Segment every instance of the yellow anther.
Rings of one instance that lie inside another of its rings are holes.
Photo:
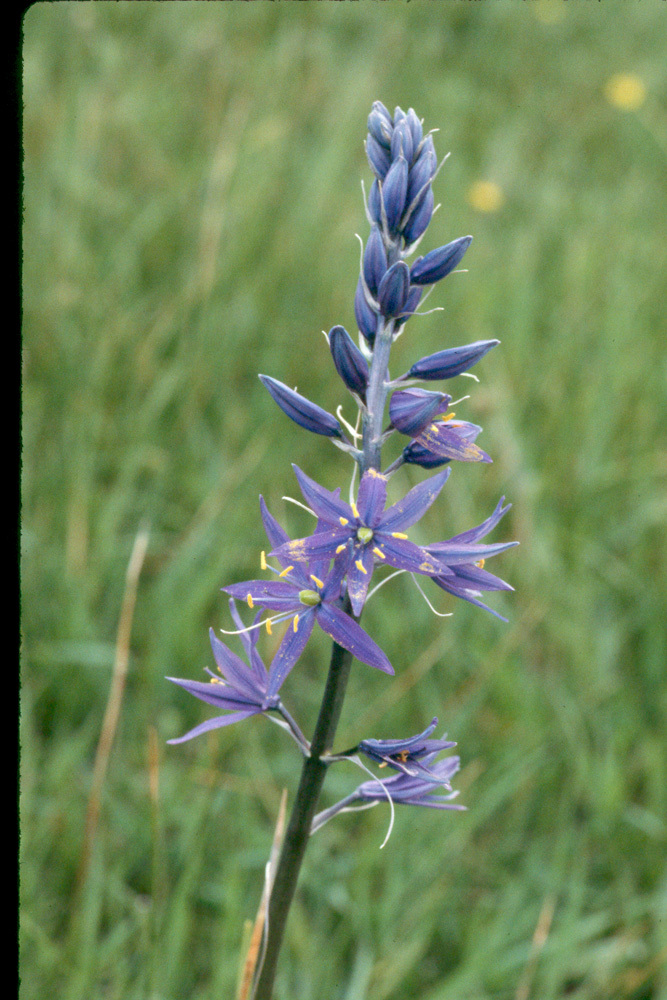
[[[359,570],[361,572],[365,575],[367,575],[367,571],[364,566],[361,560],[356,560],[355,565]]]
[[[220,679],[215,677],[210,678],[210,684],[216,684],[224,686],[224,682]]]
[[[344,528],[349,522],[349,520],[344,517],[340,516],[342,517],[339,517],[339,522]]]
[[[360,516],[356,505],[353,501],[350,505],[352,510],[355,517],[355,518],[359,519]]]
[[[347,546],[343,543],[336,548],[335,553],[337,555],[344,551],[346,547]]]
[[[395,759],[399,762],[405,763],[409,757],[409,750],[404,750],[395,755]]]
[[[298,628],[299,616],[297,613],[294,617],[293,622],[293,630],[296,634]]]
[[[392,532],[392,537],[403,540],[408,539],[408,535],[406,533],[400,532]]]
[[[270,619],[266,619],[264,625],[265,623],[267,633],[268,635],[272,635],[272,624]]]
[[[268,567],[267,566],[265,551],[263,550],[262,549],[260,557],[260,561],[261,569],[264,571],[266,571]]]
[[[320,589],[324,587],[324,583],[314,575],[310,573],[310,577]]]
[[[485,563],[485,559],[483,558],[479,560],[474,564],[479,568],[483,568]]]
[[[283,577],[293,570],[293,566],[291,565],[285,568],[279,573],[279,577]]]
[[[439,415],[438,419],[442,422],[445,422],[450,420],[455,417],[455,412],[452,411],[452,412]]]
[[[254,606],[254,603],[252,597],[250,593],[248,593],[246,598],[248,606],[251,610]]]
[[[377,547],[374,547],[372,551],[377,556],[382,559],[385,559],[386,557],[382,550]]]

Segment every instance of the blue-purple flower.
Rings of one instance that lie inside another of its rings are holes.
[[[303,495],[319,521],[318,528],[313,535],[281,544],[272,554],[282,559],[294,560],[299,563],[311,560],[334,560],[334,573],[337,568],[347,575],[347,589],[355,616],[361,614],[375,565],[382,563],[405,571],[434,576],[449,575],[447,567],[409,539],[404,531],[419,520],[434,501],[448,478],[449,469],[412,488],[404,498],[385,510],[387,491],[387,478],[372,468],[362,475],[356,503],[349,504],[311,479],[296,466],[293,466]]]
[[[370,780],[360,785],[350,797],[348,801],[360,800],[370,802],[386,800],[388,796],[396,804],[413,805],[441,809],[462,810],[466,808],[451,802],[459,794],[451,789],[451,780],[460,768],[460,758],[456,755],[437,760],[437,751],[422,758],[422,767],[428,770],[428,777],[402,772],[385,780]],[[449,792],[445,795],[433,795],[434,788],[442,784]]]
[[[402,461],[427,467],[435,467],[451,460],[491,462],[489,456],[474,444],[474,439],[481,430],[479,426],[463,421],[454,421],[454,413],[447,413],[451,397],[447,394],[416,388],[409,388],[395,391],[391,397],[389,410],[392,427],[412,437],[413,441],[403,450]]]
[[[167,679],[184,688],[196,697],[228,713],[208,720],[181,737],[169,740],[168,743],[181,743],[210,730],[228,725],[257,714],[281,708],[278,691],[297,658],[275,655],[268,672],[256,648],[259,633],[257,629],[245,630],[232,598],[230,602],[231,613],[240,630],[240,635],[248,660],[247,664],[210,631],[210,641],[220,677],[207,668],[211,681],[204,682],[168,677]]]
[[[489,463],[493,460],[473,442],[482,430],[479,426],[466,421],[455,420],[450,417],[438,418],[413,438],[403,451],[402,458],[405,463],[418,465],[425,468],[435,468],[452,460]]]
[[[330,819],[342,812],[373,806],[382,802],[389,803],[393,811],[394,804],[421,806],[437,809],[462,811],[466,808],[453,802],[459,793],[451,788],[451,780],[460,768],[460,757],[452,756],[437,759],[440,751],[436,749],[419,759],[420,773],[409,773],[406,769],[388,778],[374,778],[359,785],[352,793],[315,816],[311,828],[311,832],[317,831]],[[438,786],[443,786],[448,793],[439,795],[433,794]],[[391,825],[385,843],[391,831]],[[396,766],[394,761],[391,766]]]
[[[331,638],[361,661],[390,674],[394,672],[386,655],[358,624],[341,609],[342,583],[346,568],[339,560],[328,570],[330,560],[328,556],[296,561],[287,553],[291,542],[287,534],[269,512],[260,497],[263,521],[268,538],[282,567],[277,580],[251,580],[221,588],[233,597],[246,601],[249,606],[276,611],[278,615],[267,620],[272,622],[289,620],[290,624],[281,642],[277,655],[282,655],[286,662],[294,662],[302,652],[316,623]]]
[[[510,585],[483,568],[486,559],[519,544],[517,541],[487,545],[478,544],[479,540],[484,537],[491,531],[510,508],[510,503],[503,508],[504,498],[502,496],[491,516],[476,527],[452,537],[446,541],[426,546],[427,550],[448,566],[450,573],[444,576],[434,576],[433,580],[442,589],[491,613],[505,622],[507,620],[478,599],[483,591],[514,590]]]
[[[442,783],[440,775],[424,764],[424,758],[432,759],[436,754],[456,746],[455,742],[429,738],[437,726],[438,721],[435,717],[428,727],[418,735],[402,739],[385,740],[367,739],[360,742],[357,749],[369,758],[379,763],[380,767],[388,766],[412,777],[420,777],[425,780],[438,784]]]

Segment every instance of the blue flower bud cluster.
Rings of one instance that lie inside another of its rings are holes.
[[[316,522],[311,535],[293,540],[259,499],[273,567],[262,552],[261,565],[275,579],[253,579],[225,586],[231,613],[246,652],[246,664],[212,633],[211,644],[218,671],[207,683],[170,678],[189,692],[226,713],[199,726],[173,743],[256,714],[276,713],[307,757],[311,747],[281,699],[280,689],[317,628],[348,654],[390,676],[395,670],[387,655],[358,623],[376,574],[388,569],[429,580],[442,591],[497,614],[479,599],[484,591],[512,590],[511,586],[482,567],[485,560],[513,546],[514,542],[489,544],[482,541],[510,508],[501,501],[482,524],[444,540],[421,546],[408,538],[408,530],[422,518],[448,481],[452,462],[491,462],[490,458],[475,442],[482,428],[454,417],[451,393],[415,385],[449,380],[470,371],[499,341],[483,340],[438,351],[415,360],[403,375],[389,379],[391,345],[418,308],[425,288],[435,285],[456,269],[473,239],[463,236],[408,262],[428,228],[434,206],[432,183],[439,168],[432,133],[426,133],[413,109],[390,112],[378,101],[369,114],[365,150],[374,177],[366,206],[370,232],[362,251],[353,309],[360,335],[357,343],[342,325],[334,325],[326,336],[334,369],[357,406],[357,421],[346,421],[339,406],[334,415],[283,382],[262,373],[260,380],[282,412],[304,430],[327,438],[353,458],[360,482],[348,501],[341,498],[341,489],[328,490],[295,465],[294,472],[306,505]],[[454,744],[429,738],[436,720],[422,734],[402,740],[362,740],[345,758],[358,751],[397,772],[392,778],[363,783],[353,794],[315,819],[314,829],[351,802],[392,802],[452,809],[450,779],[458,767],[458,758],[435,759]],[[388,504],[389,478],[405,463],[437,471]],[[258,628],[270,630],[281,623],[287,625],[268,669],[257,651]],[[401,442],[398,455],[382,470],[382,449],[392,438]],[[252,623],[244,626],[235,602],[240,601],[256,612]],[[449,791],[443,798],[430,794],[440,784]]]

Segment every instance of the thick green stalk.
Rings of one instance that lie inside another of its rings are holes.
[[[296,889],[299,872],[308,842],[312,822],[328,765],[320,758],[331,749],[340,715],[353,655],[334,642],[325,690],[311,745],[311,754],[304,761],[299,785],[283,844],[269,901],[267,942],[262,966],[256,986],[253,1000],[271,1000],[278,958],[290,906]],[[351,608],[347,600],[344,610],[350,614]]]

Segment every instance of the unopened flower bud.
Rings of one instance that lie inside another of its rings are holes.
[[[378,315],[371,307],[366,298],[362,278],[360,277],[358,281],[357,287],[355,295],[354,306],[355,317],[360,331],[371,347],[373,344],[377,327]]]
[[[406,119],[412,135],[414,152],[416,152],[422,140],[423,134],[422,124],[414,110],[415,109],[409,108]]]
[[[437,415],[445,413],[451,401],[451,396],[447,394],[418,388],[410,388],[394,392],[391,398],[389,408],[389,414],[392,425],[400,432],[415,438]]]
[[[414,162],[410,168],[408,185],[407,204],[410,205],[426,184],[430,183],[437,169],[437,158],[434,147],[432,136],[429,135],[424,141]]]
[[[330,437],[343,438],[341,426],[335,417],[281,382],[270,377],[259,374],[260,379],[274,400],[284,413],[300,426],[314,433]]]
[[[428,356],[415,363],[403,378],[417,378],[423,380],[434,380],[450,378],[466,371],[479,361],[491,348],[499,344],[498,340],[479,341],[468,345],[444,350]]]
[[[395,317],[401,314],[407,301],[410,288],[409,268],[404,261],[397,261],[385,274],[378,288],[378,301],[382,314],[386,317]]]
[[[395,125],[392,137],[391,146],[391,158],[395,160],[398,156],[403,155],[409,165],[412,161],[414,152],[414,147],[411,129],[406,118]]]
[[[431,187],[429,186],[411,211],[402,229],[403,236],[407,245],[413,243],[422,236],[429,224],[434,211],[434,196]]]
[[[377,294],[379,285],[387,270],[387,258],[382,236],[378,227],[373,226],[364,251],[363,262],[363,273],[368,289],[375,298]]]
[[[379,144],[387,149],[390,148],[393,129],[393,122],[390,114],[382,102],[375,101],[368,119],[368,131]]]
[[[368,199],[368,211],[371,218],[376,225],[382,226],[382,198],[377,178],[376,178],[370,188]]]
[[[416,286],[410,288],[409,294],[401,313],[397,318],[399,323],[404,323],[413,315],[417,308],[423,291],[420,287]]]
[[[406,206],[406,201],[408,174],[408,164],[404,156],[400,155],[393,162],[384,180],[382,187],[382,195],[387,223],[390,232],[396,232]]]
[[[337,371],[346,386],[363,400],[368,382],[369,370],[367,361],[343,326],[334,326],[329,333],[329,344],[333,360]]]
[[[418,285],[429,285],[437,282],[453,271],[461,260],[472,240],[472,236],[465,236],[437,249],[431,251],[416,261],[411,268],[411,283]]]
[[[392,160],[389,151],[379,144],[371,134],[366,137],[365,145],[367,157],[370,167],[379,179],[384,179],[390,167]]]

